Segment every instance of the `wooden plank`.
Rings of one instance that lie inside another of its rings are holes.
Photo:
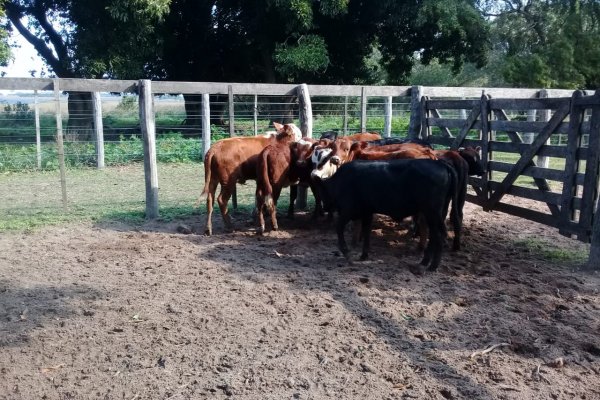
[[[66,172],[65,159],[63,135],[62,117],[60,101],[60,87],[59,78],[53,79],[53,84],[55,104],[56,128],[57,156],[58,155],[60,179],[62,199],[63,210],[67,212],[68,206],[66,179]]]
[[[49,78],[14,78],[0,77],[0,90],[29,90],[48,91],[52,91],[54,88],[53,83],[53,79]]]
[[[596,97],[598,96],[588,96],[584,97],[580,97],[576,99],[575,100],[575,105],[579,107],[583,107],[590,108],[590,107],[598,105],[598,104],[600,100]]]
[[[534,166],[528,166],[522,171],[521,175],[528,176],[533,178],[546,179],[562,182],[564,178],[564,171],[560,170],[545,168]],[[513,168],[514,164],[496,161],[489,161],[489,168],[495,171],[508,173]],[[584,174],[577,174],[578,181],[582,181],[578,184],[583,184]]]
[[[482,108],[481,104],[477,104],[476,106],[472,108],[471,112],[466,121],[464,121],[463,125],[460,132],[455,139],[450,149],[456,150],[461,146],[463,141],[466,137],[468,133],[473,127],[477,120],[480,114],[484,117],[481,118],[482,124],[482,131],[483,127],[484,119],[487,124],[487,118],[482,114]]]
[[[228,94],[228,85],[231,85],[235,93],[239,95],[275,95],[286,96],[295,95],[297,85],[289,84],[236,83],[212,82],[176,82],[158,81],[152,83],[155,89],[155,93],[179,93],[200,94],[204,93],[215,94]],[[307,85],[312,96],[361,96],[363,86],[351,85],[339,86],[335,85]],[[409,96],[409,87],[405,86],[369,86],[369,96]]]
[[[428,100],[426,105],[428,109],[456,110],[457,109],[471,109],[478,105],[480,101],[479,99],[475,100]]]
[[[492,130],[499,131],[522,132],[528,132],[537,133],[541,132],[543,128],[547,125],[547,121],[544,122],[528,121],[500,120],[490,121],[491,126]],[[561,123],[557,128],[554,133],[558,133],[565,134],[568,132],[568,123]]]
[[[496,98],[533,98],[537,96],[538,89],[497,88],[455,87],[427,87],[427,95],[431,97],[436,97],[455,98],[459,97],[476,98],[480,98],[483,92]],[[569,95],[573,92],[570,90]]]
[[[504,131],[506,132],[512,142],[519,143],[523,143],[523,140],[519,133],[515,131],[508,130]],[[499,121],[510,121],[510,119],[506,113],[502,110],[493,110],[493,112],[496,116]]]
[[[425,118],[425,125],[429,127],[434,126],[439,127],[442,132],[443,136],[449,138],[454,138],[454,136],[445,124],[445,121],[441,123],[442,117],[437,109],[431,109],[426,111],[429,115],[429,113],[435,118],[428,118],[430,117]],[[448,120],[451,121],[456,121],[462,124],[464,123],[464,120]],[[473,127],[476,129],[479,127],[475,126]],[[434,121],[431,124],[430,121]],[[428,131],[431,131],[430,127]],[[480,125],[476,123],[475,125]]]
[[[235,114],[234,105],[233,88],[230,84],[228,87],[228,105],[229,127],[229,133],[230,137],[234,137],[235,135],[235,125],[234,120]]]
[[[566,155],[562,197],[561,212],[559,217],[560,223],[558,232],[566,236],[569,232],[562,228],[569,225],[576,217],[575,211],[573,208],[573,198],[577,197],[577,186],[575,180],[576,175],[579,170],[580,162],[577,156],[578,149],[581,147],[582,136],[580,130],[580,125],[584,115],[584,109],[576,105],[578,99],[583,96],[583,92],[577,91],[573,94],[570,115],[569,129],[566,150]]]
[[[579,224],[582,230],[591,233],[592,229],[593,214],[596,208],[596,203],[598,199],[598,194],[600,173],[599,169],[600,157],[600,89],[595,96],[598,100],[597,105],[592,107],[591,126],[588,144],[589,152],[586,162],[585,179],[583,187],[582,200],[582,207],[579,218]]]
[[[421,99],[424,94],[422,86],[412,86],[411,91],[411,101],[410,116],[408,132],[408,138],[418,138],[421,132],[422,107],[421,103]]]
[[[489,204],[490,208],[493,208],[495,204],[499,202],[503,195],[514,182],[525,167],[531,165],[534,157],[550,136],[569,113],[568,103],[561,108],[557,110],[545,128],[537,136],[530,147],[523,152],[520,158],[515,165],[514,169],[507,174],[500,187],[491,195]]]
[[[491,109],[516,110],[526,110],[549,109],[558,109],[566,106],[570,102],[570,98],[566,98],[543,98],[521,99],[514,99],[498,98],[492,99],[490,105]]]
[[[96,165],[97,169],[103,169],[105,166],[104,141],[103,129],[102,112],[102,104],[101,97],[99,92],[92,92],[93,106],[94,128],[94,139],[96,155]]]
[[[526,144],[521,143],[501,142],[491,142],[490,145],[491,150],[495,151],[511,153],[521,154],[531,146]],[[545,145],[540,148],[538,155],[542,155],[552,157],[564,158],[567,150],[565,146],[549,146]],[[587,153],[587,148],[583,148],[578,150],[577,154],[578,158],[585,158]]]
[[[144,168],[146,199],[146,218],[151,219],[156,219],[159,215],[158,190],[158,179],[156,154],[154,100],[152,92],[152,84],[150,80],[139,80],[139,110],[140,126],[142,135],[144,156]]]
[[[549,191],[544,191],[536,189],[513,185],[508,188],[505,194],[509,194],[518,197],[526,198],[532,200],[543,202],[554,205],[561,205],[561,194]],[[501,182],[491,181],[490,180],[489,185],[492,190],[496,190],[501,188]]]
[[[433,127],[433,126],[441,128],[451,129],[464,128],[467,119],[462,119],[440,118],[439,111],[434,109],[430,110],[434,116],[426,119],[428,125]],[[477,130],[481,129],[481,121],[476,120],[471,126],[471,130]]]

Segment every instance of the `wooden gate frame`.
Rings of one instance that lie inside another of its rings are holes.
[[[480,178],[471,178],[470,182],[476,195],[468,195],[468,200],[480,205],[487,211],[497,210],[557,228],[562,235],[571,237],[576,236],[579,241],[592,242],[588,267],[600,270],[600,205],[598,200],[600,189],[600,89],[593,96],[586,96],[578,90],[569,98],[505,99],[494,99],[484,93],[479,100],[432,100],[424,95],[421,100],[421,126],[420,137],[432,143],[443,144],[455,150],[464,145],[480,145],[482,149],[482,160],[487,172]],[[546,122],[511,121],[505,109],[554,109],[554,115]],[[536,211],[501,202],[506,193],[545,202],[551,214]],[[539,167],[533,159],[540,155],[564,156],[566,166],[562,171]],[[506,170],[506,164],[493,161],[493,150],[500,151],[510,151],[520,154],[518,161]],[[466,119],[446,119],[441,117],[439,109],[471,109]],[[556,132],[568,134],[567,148],[547,145],[548,139]],[[522,175],[533,177],[537,190],[513,186],[517,178]],[[563,182],[562,193],[552,192],[546,178]],[[495,130],[505,132],[510,139],[509,143],[492,141]],[[525,144],[519,132],[539,132],[531,144]],[[508,172],[500,183],[492,180],[492,171]],[[479,129],[479,140],[466,139],[469,131]],[[590,122],[584,122],[584,114],[588,109],[592,110]],[[440,128],[441,137],[432,136],[431,127]],[[589,135],[588,148],[582,147],[583,135]],[[455,138],[451,132],[451,128],[461,129]],[[578,172],[584,160],[586,165],[584,173]]]

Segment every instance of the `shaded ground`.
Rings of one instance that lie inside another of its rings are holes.
[[[101,225],[81,224],[49,228],[31,233],[3,233],[0,238],[0,399],[185,399],[210,398],[273,399],[600,399],[600,303],[598,275],[575,270],[588,249],[584,245],[558,235],[556,230],[498,213],[485,213],[468,203],[465,215],[464,251],[444,254],[441,271],[418,278],[408,272],[408,265],[419,260],[415,242],[405,239],[406,230],[382,218],[375,224],[371,260],[349,266],[337,254],[334,233],[324,222],[313,228],[306,214],[291,222],[281,219],[282,231],[256,238],[245,214],[237,217],[237,233],[224,234],[217,215],[214,237],[177,233],[178,223],[148,224],[140,228],[119,224]],[[203,217],[183,222],[197,232],[203,232]],[[483,356],[471,358],[472,352],[508,342]]]

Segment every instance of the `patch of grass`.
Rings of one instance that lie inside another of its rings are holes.
[[[521,239],[514,242],[516,246],[547,261],[559,264],[580,264],[586,262],[587,258],[586,252],[562,248],[556,245],[540,239],[530,238],[527,239]]]

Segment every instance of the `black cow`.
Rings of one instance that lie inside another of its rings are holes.
[[[387,215],[398,221],[417,214],[422,214],[428,227],[428,242],[421,264],[417,269],[411,268],[414,273],[423,273],[422,268],[429,266],[429,270],[435,270],[439,266],[445,237],[444,213],[450,201],[456,202],[457,184],[457,175],[452,166],[443,161],[423,159],[406,159],[387,161],[356,161],[342,165],[332,177],[320,182],[326,207],[336,209],[339,214],[336,227],[339,249],[349,260],[349,250],[344,237],[344,230],[347,223],[352,220],[360,220],[363,242],[361,261],[368,258],[372,220],[374,213]],[[451,216],[452,223],[459,224],[458,215],[455,210]]]

